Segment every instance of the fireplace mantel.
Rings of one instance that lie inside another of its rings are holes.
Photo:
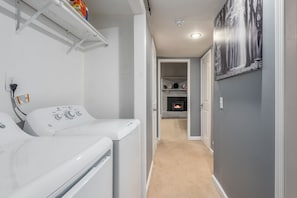
[[[187,98],[187,78],[185,77],[164,77],[162,78],[161,89],[161,97],[162,107],[161,112],[162,118],[186,118],[187,116],[187,111],[171,111],[167,109],[168,101],[167,101],[169,97],[178,97]],[[174,86],[175,83],[175,88]]]

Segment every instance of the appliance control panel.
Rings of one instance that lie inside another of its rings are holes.
[[[96,119],[90,115],[83,106],[77,105],[66,105],[64,106],[58,106],[45,108],[41,108],[34,111],[27,115],[25,126],[24,130],[29,133],[33,135],[51,135],[49,136],[55,135],[56,132],[64,129],[78,126],[85,123],[90,122]]]
[[[52,112],[52,116],[57,120],[61,120],[63,119],[68,120],[79,119],[80,116],[83,116],[83,114],[79,108],[76,108],[72,106],[61,106],[54,109],[56,110]]]

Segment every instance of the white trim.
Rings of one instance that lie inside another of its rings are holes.
[[[140,123],[141,137],[141,172],[141,198],[146,198],[146,191],[147,171],[146,167],[147,163],[147,140],[146,136],[147,132],[147,77],[146,65],[147,63],[146,48],[146,42],[144,38],[146,38],[146,15],[145,14],[141,15],[135,15],[134,18],[134,117],[140,120],[141,124]]]
[[[161,135],[160,127],[161,113],[161,92],[160,88],[161,84],[161,63],[187,63],[187,131],[188,139],[192,136],[190,135],[191,129],[191,125],[190,102],[190,59],[171,59],[167,58],[169,59],[159,59],[158,62],[158,103],[158,130],[157,135],[158,133],[158,138],[160,141]]]
[[[209,148],[210,151],[213,156],[214,152],[213,149]]]
[[[208,147],[202,139],[202,137],[200,136],[192,136],[188,138],[188,140],[193,141],[202,141],[204,145],[208,148],[212,155],[213,155],[214,151],[213,152],[212,148]]]
[[[158,97],[157,90],[158,92],[157,85],[158,80],[157,71],[157,60],[155,44],[154,39],[152,39],[152,80],[151,84],[152,98],[152,110],[151,108],[152,114],[152,158],[154,158],[156,150],[157,150],[158,142],[158,112],[157,108],[158,104]]]
[[[160,130],[161,113],[161,92],[160,88],[161,84],[161,62],[159,58],[158,62],[157,67],[158,76],[157,74],[157,98],[158,96],[157,107],[157,136],[158,140],[160,140],[160,132],[161,128]]]
[[[159,59],[158,62],[161,63],[186,63],[190,62],[190,59],[186,58],[177,59],[171,58],[173,59],[169,58],[165,58],[167,59]]]
[[[222,198],[228,198],[228,197],[223,188],[217,179],[214,175],[212,175],[212,179],[216,187]]]
[[[208,149],[213,153],[212,147],[211,149],[213,139],[212,134],[212,126],[213,120],[212,122],[213,116],[212,118],[213,104],[213,83],[214,79],[212,75],[214,73],[213,70],[212,60],[211,60],[210,65],[211,63],[210,71],[211,85],[209,89],[210,89],[210,98],[209,107],[210,121],[209,119],[210,124],[210,128],[209,146],[205,139],[204,134],[202,130],[202,110],[200,107],[200,116],[201,126],[200,124],[201,136],[202,140]],[[203,99],[202,96],[203,85],[202,80],[203,80],[202,75],[202,62],[205,57],[209,55],[210,57],[212,59],[212,49],[209,49],[202,57],[200,60],[200,103],[202,104]]]
[[[158,96],[157,107],[157,136],[158,140],[160,140],[160,135],[161,137],[160,131],[161,131],[160,127],[161,115],[161,92],[160,88],[161,84],[161,63],[160,59],[158,60],[157,69],[158,73],[157,78],[157,98]]]
[[[202,136],[200,136],[201,138],[202,143],[208,148],[212,155],[213,155],[214,152],[212,148],[208,146],[207,145],[204,140]]]
[[[191,137],[191,90],[190,92],[191,88],[191,77],[190,72],[191,68],[190,59],[187,59],[187,129],[188,139],[192,138]]]
[[[285,193],[284,188],[284,40],[285,36],[284,35],[284,0],[276,0],[275,3],[275,198],[284,198]]]
[[[194,140],[192,141],[202,140],[201,136],[191,136],[187,138],[189,139],[187,140]]]
[[[214,152],[213,149],[207,146],[207,147],[213,156]]]
[[[154,162],[153,159],[151,164],[149,173],[146,186],[146,192],[147,194],[149,189],[151,178],[152,172],[153,170]]]

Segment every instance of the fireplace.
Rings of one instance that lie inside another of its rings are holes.
[[[187,111],[187,97],[167,97],[167,111]]]

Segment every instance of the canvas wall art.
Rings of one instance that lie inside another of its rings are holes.
[[[263,36],[263,0],[227,0],[224,6],[215,19],[214,42],[214,49],[215,57],[214,61],[215,67],[215,76],[216,80],[219,80],[262,68],[263,62],[262,56]]]

